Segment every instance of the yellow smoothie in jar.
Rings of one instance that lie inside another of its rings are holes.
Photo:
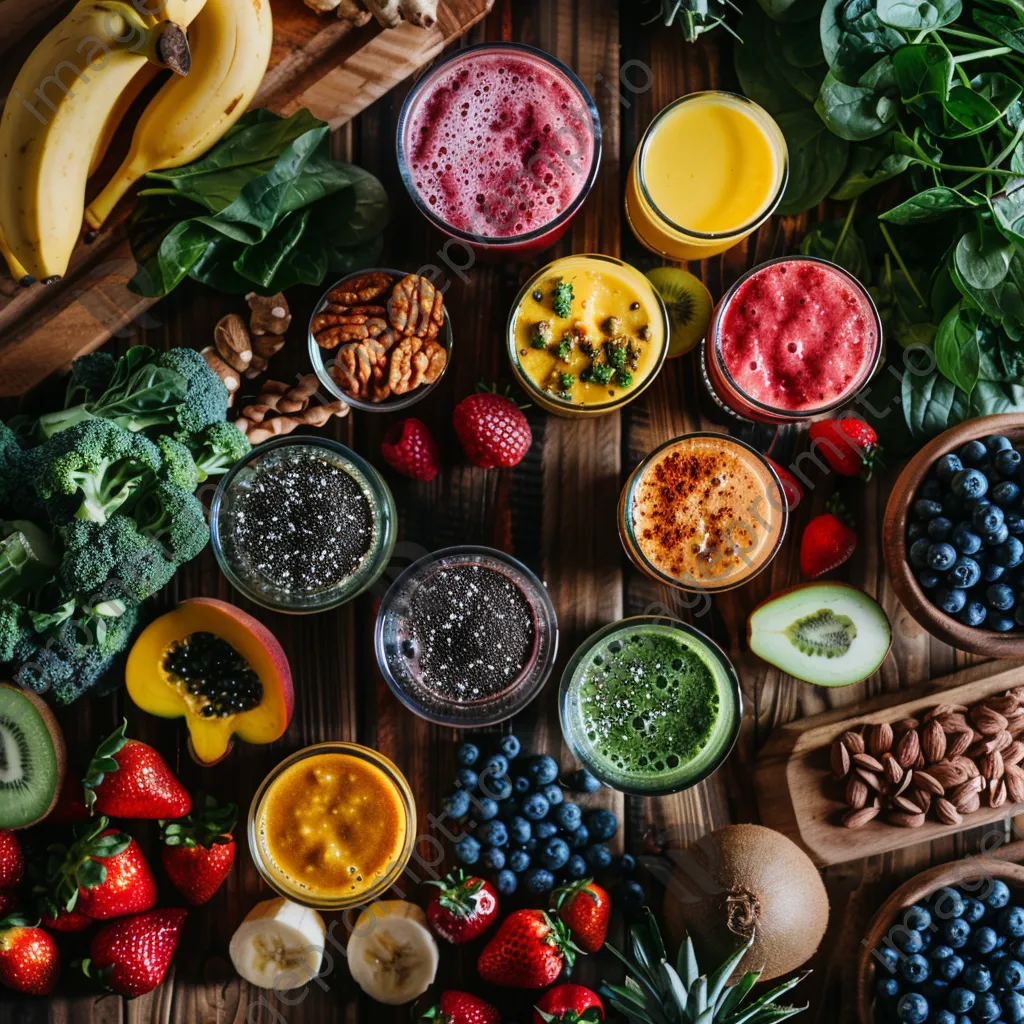
[[[595,255],[576,255],[557,260],[538,272],[524,287],[510,317],[508,343],[514,372],[539,406],[562,415],[589,415],[608,412],[628,402],[647,386],[664,363],[668,331],[664,306],[648,280],[637,269],[616,259]]]
[[[626,212],[634,232],[642,243],[655,252],[680,260],[699,259],[724,251],[752,232],[775,208],[784,190],[787,174],[787,156],[784,138],[773,119],[760,107],[743,97],[711,90],[684,97],[665,108],[650,125],[638,149],[627,180]]]

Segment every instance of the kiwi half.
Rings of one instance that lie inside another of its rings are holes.
[[[707,331],[713,307],[711,295],[703,282],[692,274],[677,267],[663,266],[651,270],[645,274],[666,305],[670,323],[669,358],[679,356],[693,349],[704,337]]]
[[[36,695],[9,684],[0,683],[0,828],[17,829],[29,827],[44,818],[56,803],[64,775],[66,759],[64,742],[61,730],[49,707]]]

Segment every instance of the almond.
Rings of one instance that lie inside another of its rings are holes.
[[[1000,752],[1003,759],[1004,765],[1017,765],[1024,757],[1024,743],[1019,740],[1014,740]]]
[[[855,775],[859,778],[871,789],[877,792],[881,792],[884,787],[884,782],[880,775],[874,773],[861,768],[855,768]]]
[[[944,792],[945,788],[934,776],[925,771],[915,771],[911,786],[916,789],[924,790],[938,796],[942,796]]]
[[[955,713],[962,713],[967,711],[967,708],[963,705],[945,702],[934,705],[924,716],[924,721],[926,722]]]
[[[931,792],[921,789],[909,789],[906,794],[907,798],[911,800],[920,808],[923,813],[927,813],[930,808],[933,801],[933,796]]]
[[[914,828],[922,826],[925,821],[925,814],[923,811],[915,814],[898,811],[888,811],[886,819],[889,823],[899,827]]]
[[[944,732],[950,734],[970,729],[970,726],[963,714],[957,713],[944,716],[940,719],[938,719]]]
[[[969,713],[971,720],[979,732],[987,736],[993,736],[1006,730],[1008,723],[1006,718],[1001,714],[983,704],[973,706]]]
[[[920,739],[921,750],[928,765],[945,758],[947,742],[941,723],[934,718],[922,727]]]
[[[956,759],[955,763],[962,767],[966,773],[968,778],[974,777],[980,774],[979,770],[975,761],[965,756],[961,756]]]
[[[907,769],[904,773],[902,779],[893,792],[893,796],[897,796],[903,794],[908,788],[912,782],[914,771],[911,769]]]
[[[909,731],[916,731],[920,724],[917,719],[911,717],[907,717],[891,724],[896,737],[900,737]]]
[[[875,818],[880,812],[880,807],[866,806],[858,809],[852,809],[846,812],[843,817],[842,822],[845,827],[851,829],[861,828]]]
[[[970,796],[959,802],[956,805],[957,810],[964,814],[970,814],[975,812],[980,809],[981,802],[979,794],[971,794]]]
[[[882,759],[883,766],[886,774],[890,782],[894,785],[900,783],[904,775],[904,771],[895,757],[890,753],[886,753]]]
[[[967,769],[962,765],[956,762],[946,760],[937,763],[929,767],[928,773],[946,789],[950,788],[968,779],[970,775]]]
[[[876,756],[891,750],[894,740],[893,728],[887,723],[880,723],[870,727],[867,747],[870,753]]]
[[[923,753],[919,752],[917,757],[913,765],[913,769],[921,769],[926,767],[926,762]]]
[[[896,752],[896,758],[901,767],[905,769],[912,767],[920,751],[920,740],[916,729],[904,732],[897,745]]]
[[[954,734],[951,742],[947,739],[947,746],[946,757],[951,760],[964,754],[973,742],[973,731],[968,729]]]
[[[882,773],[884,769],[882,762],[868,753],[859,753],[853,755],[851,760],[854,766],[878,773]]]
[[[1007,787],[1004,779],[1000,779],[988,788],[988,803],[991,808],[997,808],[1006,803],[1007,797]]]
[[[840,779],[845,778],[850,771],[851,761],[849,752],[841,740],[837,740],[831,745],[830,756],[830,762],[833,773]]]
[[[981,740],[974,743],[966,752],[967,756],[977,758],[994,751],[1004,749],[1013,742],[1013,736],[1007,729],[996,734],[985,737]]]
[[[1010,800],[1015,803],[1019,803],[1024,802],[1024,770],[1015,764],[1007,764],[1004,769],[1008,795]]]
[[[912,814],[921,813],[921,808],[909,798],[902,796],[895,796],[891,802],[892,808]]]
[[[1008,722],[1008,731],[1015,737],[1024,733],[1024,716],[1020,716],[1014,718]]]
[[[959,825],[962,821],[962,816],[951,802],[943,798],[938,798],[935,802],[936,815],[939,821],[947,825]]]
[[[845,798],[848,805],[854,809],[859,809],[867,805],[869,796],[871,792],[866,784],[861,780],[854,776],[850,776],[847,782],[845,793]]]
[[[976,776],[964,782],[953,788],[949,795],[948,799],[959,807],[961,801],[970,795],[980,793],[985,787],[985,783],[983,778]]]
[[[979,770],[981,774],[990,784],[995,780],[1001,778],[1004,772],[1004,764],[1002,756],[999,751],[994,751],[983,756],[978,763]]]
[[[1019,698],[1011,693],[1007,693],[1003,695],[991,697],[984,702],[988,708],[1006,717],[1017,712],[1021,706]]]

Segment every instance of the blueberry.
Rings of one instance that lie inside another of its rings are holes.
[[[478,747],[472,743],[467,742],[461,744],[457,747],[455,756],[457,764],[464,767],[472,767],[477,761],[480,753]]]
[[[590,772],[586,769],[581,768],[571,773],[568,779],[568,783],[571,788],[580,792],[589,793],[595,792],[601,788],[601,782]]]
[[[540,786],[555,782],[558,776],[558,765],[552,757],[543,755],[531,759],[527,767],[527,772],[535,785]]]
[[[500,802],[508,799],[512,794],[513,790],[512,781],[507,775],[495,773],[486,768],[480,774],[478,782],[479,788],[483,794]]]
[[[908,908],[904,914],[903,921],[904,925],[909,929],[915,930],[919,932],[924,932],[931,925],[931,914],[927,908],[918,904],[915,904]]]
[[[983,536],[994,533],[1004,525],[1004,512],[996,505],[989,505],[975,509],[972,515],[972,524]]]
[[[909,550],[909,559],[912,566],[919,569],[928,567],[928,554],[932,543],[926,538],[920,538],[912,543]]]
[[[1007,568],[1017,567],[1024,559],[1024,544],[1016,536],[1009,536],[1005,541],[994,548],[991,557],[999,564]]]
[[[963,918],[972,924],[979,922],[984,916],[987,910],[985,906],[981,901],[971,897],[965,897]]]
[[[944,613],[952,615],[959,613],[966,603],[966,592],[961,589],[947,587],[943,586],[935,589],[933,597],[934,602]]]
[[[970,467],[978,464],[987,456],[988,450],[983,442],[975,440],[973,440],[964,444],[957,453],[963,465]]]
[[[499,748],[501,752],[508,760],[512,760],[519,754],[521,747],[520,742],[516,736],[509,734],[502,737],[499,743]]]
[[[634,880],[626,880],[618,883],[612,891],[612,900],[616,903],[627,913],[636,913],[643,909],[646,901],[646,897],[642,886]]]
[[[507,775],[509,767],[508,759],[502,754],[494,754],[486,760],[484,770],[493,775]]]
[[[587,862],[592,868],[599,869],[608,867],[611,864],[612,856],[607,846],[601,843],[593,843],[584,850],[584,855]]]
[[[951,538],[954,526],[953,522],[949,518],[940,515],[928,522],[926,529],[927,536],[934,541],[945,541]]]
[[[494,819],[480,825],[476,831],[477,838],[483,843],[493,846],[505,846],[509,841],[509,830],[505,822]]]
[[[506,857],[504,852],[499,847],[491,846],[486,849],[483,854],[482,861],[485,867],[493,871],[500,871],[505,867]]]
[[[545,786],[542,791],[550,806],[554,807],[562,803],[564,799],[564,795],[561,787],[553,783]]]
[[[1004,523],[1007,527],[1009,533],[1014,536],[1019,536],[1024,533],[1024,515],[1018,512],[1011,511],[1006,513]]]
[[[1014,505],[1020,497],[1021,491],[1019,484],[1009,481],[1002,481],[994,487],[991,492],[991,496],[993,501],[1005,509],[1010,506]]]
[[[605,809],[599,809],[589,813],[586,818],[586,824],[594,841],[604,841],[612,838],[618,830],[619,824],[617,817],[613,812]]]
[[[928,1016],[929,1008],[927,1001],[921,994],[910,992],[900,997],[896,1009],[896,1015],[903,1024],[924,1024]]]
[[[886,945],[887,946],[878,947],[874,952],[875,957],[881,959],[885,967],[890,974],[895,974],[902,959],[902,957],[898,950]]]
[[[998,580],[1004,575],[1005,569],[1004,567],[993,562],[986,562],[982,564],[982,582],[987,583],[992,583]]]
[[[951,990],[947,999],[947,1004],[950,1010],[956,1013],[969,1013],[974,1007],[976,1000],[976,996],[974,992],[965,987],[958,987]]]
[[[902,929],[898,928],[893,930],[892,941],[894,946],[901,952],[908,955],[918,953],[924,948],[922,938],[921,932],[914,929],[904,928]]]
[[[960,979],[962,984],[979,994],[991,988],[992,982],[991,974],[988,968],[980,963],[971,963],[965,967]],[[984,928],[975,933],[975,940],[982,933],[989,930]]]
[[[1015,603],[1015,597],[1012,589],[1006,583],[994,583],[985,589],[985,600],[988,607],[996,611],[1005,611],[1013,607]]]
[[[987,546],[991,547],[995,547],[1005,542],[1009,536],[1009,532],[1005,522],[996,530],[982,534],[983,543]]]
[[[447,814],[455,818],[462,818],[468,814],[470,807],[470,794],[464,790],[457,790],[445,798],[443,806]]]
[[[1015,958],[1024,962],[1024,939],[1013,941],[1009,946],[1010,954]]]
[[[583,856],[579,854],[573,854],[569,859],[564,868],[564,873],[567,878],[575,880],[585,877],[587,873],[587,865]]]
[[[589,845],[590,841],[590,836],[589,831],[582,823],[578,828],[570,833],[567,838],[571,849],[582,849]]]
[[[988,453],[996,453],[1005,450],[1012,450],[1012,443],[1007,437],[1000,435],[989,435],[982,439]]]
[[[981,549],[982,544],[981,537],[971,529],[971,525],[966,522],[960,522],[954,528],[951,541],[961,554],[972,555]]]
[[[966,944],[971,932],[971,927],[968,922],[960,918],[954,918],[947,921],[943,927],[942,931],[946,944],[955,949],[961,948]]]
[[[636,867],[636,861],[632,854],[626,853],[620,857],[618,864],[618,870],[624,874],[630,874]]]
[[[922,524],[915,520],[909,523],[907,527],[907,541],[912,542],[922,537],[925,533],[925,528]]]
[[[972,1019],[978,1024],[987,1024],[998,1019],[1001,1009],[997,996],[990,990],[979,995],[972,1013]]]
[[[996,453],[992,460],[995,470],[1002,476],[1009,477],[1017,473],[1021,465],[1022,459],[1020,452],[1016,451],[1012,447],[1000,451]]]
[[[1020,1024],[1024,1019],[1024,996],[1018,991],[1012,991],[1003,994],[1001,998],[1001,1002],[1003,1017],[1009,1024]]]
[[[933,916],[939,920],[946,921],[952,918],[958,918],[962,916],[966,908],[964,898],[955,888],[944,886],[935,891],[931,896],[930,900]]]
[[[952,1012],[946,1009],[938,1009],[933,1011],[929,1019],[929,1024],[956,1024],[957,1018]]]
[[[508,857],[508,867],[516,873],[521,873],[528,869],[532,860],[530,856],[525,850],[513,850]]]
[[[519,775],[512,778],[513,792],[521,796],[529,793],[532,788],[532,784],[529,778],[523,775]]]
[[[998,612],[994,612],[988,617],[986,625],[988,629],[998,632],[1008,632],[1014,629],[1015,623],[1014,619]]]
[[[951,568],[955,562],[957,557],[956,549],[950,543],[936,543],[929,546],[927,554],[927,566],[933,570],[943,572]]]
[[[538,857],[543,866],[551,871],[557,871],[569,861],[570,851],[568,844],[562,838],[551,838],[541,847]]]
[[[949,453],[940,457],[933,466],[933,470],[937,478],[944,483],[948,483],[956,473],[963,469],[964,465],[959,456],[953,453]]]
[[[1017,906],[1008,906],[1000,912],[997,919],[999,929],[1003,934],[1013,938],[1019,938],[1024,937],[1024,908]]]
[[[965,625],[973,627],[979,627],[984,622],[987,615],[987,610],[985,606],[982,602],[975,600],[969,600],[957,615],[958,620]]]
[[[582,816],[579,806],[569,801],[565,801],[554,808],[552,816],[557,825],[567,832],[574,832],[580,827]]]
[[[968,556],[961,556],[956,561],[948,574],[949,583],[957,588],[966,589],[975,586],[981,579],[981,566],[977,561]]]
[[[913,984],[919,984],[925,981],[930,975],[930,966],[927,960],[919,953],[906,957],[901,966],[901,975],[909,982]]]
[[[514,816],[508,821],[507,826],[510,841],[517,844],[525,844],[532,836],[532,826],[530,822],[521,816]]]
[[[496,801],[488,797],[483,797],[476,802],[475,817],[478,822],[485,822],[495,818],[498,814],[499,808]]]
[[[983,926],[976,929],[971,937],[971,946],[974,951],[981,954],[985,954],[989,953],[996,948],[998,936],[993,928],[987,926]],[[974,985],[970,985],[977,991],[983,991]],[[965,977],[967,972],[965,969]]]
[[[525,873],[523,877],[527,890],[532,893],[540,894],[550,892],[554,886],[554,875],[549,871],[542,868],[532,868]]]
[[[923,498],[919,498],[913,503],[912,510],[914,515],[921,520],[928,521],[940,516],[942,512],[942,506],[940,502]]]
[[[936,963],[935,972],[942,979],[950,982],[956,980],[964,968],[965,964],[964,960],[958,955],[954,953],[953,955]]]
[[[928,953],[929,958],[933,961],[945,960],[953,956],[954,952],[951,947],[942,944],[938,944],[931,948]]]
[[[478,775],[472,768],[466,767],[462,767],[457,770],[456,777],[461,787],[470,791],[476,788],[478,780]]]
[[[981,899],[984,904],[991,909],[999,910],[1008,905],[1011,897],[1011,893],[1006,883],[998,879],[993,879],[990,883],[988,890]]]
[[[546,840],[551,838],[557,834],[558,828],[554,822],[545,820],[537,823],[534,827],[534,835],[540,840]]]
[[[506,869],[499,871],[496,881],[496,889],[499,894],[505,896],[509,896],[515,893],[518,885],[518,879],[516,874],[511,870]]]
[[[890,976],[883,976],[878,979],[876,986],[876,993],[879,998],[891,998],[899,995],[901,988],[899,981],[895,978]]]
[[[951,482],[951,488],[956,495],[966,498],[979,498],[986,494],[988,487],[988,481],[984,474],[977,469],[972,468],[961,471],[954,476]]]
[[[465,865],[473,865],[479,860],[480,852],[480,844],[473,836],[467,835],[463,835],[455,844],[455,856],[456,860]]]
[[[1024,988],[1024,966],[1020,961],[1008,957],[1000,963],[996,971],[995,979],[998,986],[1003,989],[1019,990]],[[1021,908],[1012,908],[1018,910]]]

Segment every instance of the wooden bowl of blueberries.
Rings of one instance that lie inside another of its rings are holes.
[[[887,569],[897,596],[916,621],[933,636],[963,651],[999,658],[1024,657],[1024,477],[1020,448],[1024,448],[1024,414],[983,417],[951,428],[928,443],[910,460],[898,479],[888,501],[883,522],[882,543]]]

